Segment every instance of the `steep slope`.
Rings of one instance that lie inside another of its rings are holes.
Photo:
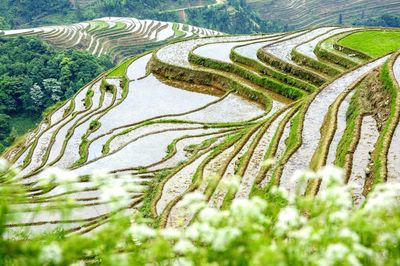
[[[393,0],[377,1],[369,0],[347,1],[328,1],[314,0],[310,1],[296,0],[292,1],[284,0],[262,1],[263,0],[248,0],[247,3],[265,19],[277,20],[294,28],[299,29],[313,26],[317,26],[337,24],[350,24],[357,19],[362,19],[374,16],[378,16],[384,14],[398,14],[400,6],[400,2]]]
[[[135,18],[126,18],[108,17],[86,22],[76,24],[61,26],[51,26],[28,29],[0,31],[0,35],[5,37],[24,36],[37,36],[57,47],[64,48],[73,48],[87,51],[94,55],[99,56],[107,54],[111,56],[113,60],[119,62],[129,57],[153,48],[153,49],[169,42],[191,37],[200,36],[200,37],[207,36],[221,35],[221,33],[211,30],[182,24],[165,22],[150,20],[139,20]]]
[[[180,226],[189,224],[193,216],[180,203],[187,193],[195,191],[203,194],[211,207],[226,208],[236,198],[244,198],[263,193],[269,184],[276,184],[292,193],[303,193],[315,195],[324,190],[326,184],[317,179],[302,184],[288,178],[300,169],[309,168],[316,170],[325,165],[334,163],[346,170],[346,183],[354,185],[354,201],[357,206],[375,183],[389,181],[396,182],[398,151],[398,123],[400,115],[398,84],[399,54],[380,46],[383,56],[378,58],[365,54],[363,46],[349,48],[339,44],[356,32],[368,33],[366,29],[323,27],[292,33],[255,35],[221,36],[191,39],[173,43],[130,60],[88,84],[71,99],[53,113],[21,143],[4,155],[22,169],[16,182],[26,184],[32,203],[21,207],[21,217],[8,227],[25,228],[37,232],[60,226],[72,233],[85,233],[102,225],[117,213],[129,214],[135,209],[162,226]],[[46,186],[42,183],[46,176],[45,167],[55,166],[72,170],[78,177],[72,189],[53,181]],[[75,200],[71,217],[68,221],[44,208],[39,215],[32,215],[33,210],[42,204],[51,208],[52,202],[62,200],[67,196]],[[106,182],[110,189],[118,189],[118,184],[130,184],[135,186],[116,208],[98,187],[99,181]],[[91,173],[95,173],[95,178],[87,178]]]

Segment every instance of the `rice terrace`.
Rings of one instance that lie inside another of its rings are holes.
[[[1,179],[2,185],[19,187],[8,195],[9,212],[1,216],[4,239],[28,239],[60,231],[66,239],[95,235],[110,225],[115,217],[141,217],[147,225],[132,230],[140,236],[152,228],[185,230],[206,219],[201,209],[233,213],[239,202],[248,201],[259,206],[255,199],[266,198],[281,208],[283,203],[269,194],[281,190],[290,204],[291,194],[306,199],[323,199],[331,188],[330,181],[318,177],[322,169],[343,169],[339,188],[349,188],[351,209],[357,213],[367,208],[380,186],[385,185],[399,192],[400,172],[400,30],[394,27],[352,26],[323,26],[300,22],[311,27],[287,32],[247,34],[228,34],[215,30],[174,22],[111,16],[80,23],[0,31],[0,37],[6,39],[26,37],[39,39],[58,49],[72,49],[87,52],[95,57],[109,56],[117,65],[81,88],[72,97],[53,106],[36,127],[15,141],[3,154],[2,172],[14,170],[9,179]],[[372,256],[357,250],[335,260],[309,262],[286,259],[282,265],[379,265],[380,250]],[[192,252],[176,244],[172,252],[175,257],[162,265],[207,265],[193,254],[193,264],[185,264],[184,256]],[[385,256],[387,265],[398,265],[400,234],[397,229],[397,239]],[[112,260],[97,261],[98,257],[86,253],[81,256],[86,264],[113,264]],[[148,264],[144,260],[137,263],[145,266],[164,262],[160,252],[166,244],[157,243],[160,257]],[[201,200],[203,206],[195,211],[186,204],[190,197]],[[63,253],[63,261],[50,261],[39,265],[71,265],[68,256]],[[217,250],[207,255],[207,263],[222,260]],[[306,220],[313,216],[316,209],[302,206]],[[269,265],[242,260],[225,265]],[[397,212],[391,216],[391,226],[399,226]],[[146,240],[156,236],[149,233],[139,241],[146,247]],[[374,241],[360,233],[362,244]],[[310,248],[310,260],[321,250]],[[273,221],[281,219],[278,211],[270,215]],[[218,238],[209,241],[201,240],[199,246],[204,247]],[[221,238],[234,239],[235,233],[229,232]],[[291,243],[291,234],[281,235],[280,237]],[[146,255],[128,248],[138,258]],[[25,263],[9,260],[10,265],[21,265]],[[114,248],[115,253],[123,253],[124,248]],[[271,265],[277,265],[281,258],[270,261]],[[300,176],[312,175],[305,182]],[[290,216],[290,227],[297,218]],[[218,213],[210,212],[209,220]],[[74,249],[71,243],[64,246]],[[353,223],[354,228],[362,227]]]

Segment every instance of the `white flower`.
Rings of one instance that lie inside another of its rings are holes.
[[[352,251],[360,254],[364,254],[370,257],[373,257],[375,255],[373,251],[373,250],[370,249],[361,244],[357,243],[353,243],[352,249],[354,250]]]
[[[133,224],[130,228],[130,232],[134,241],[142,242],[149,239],[154,238],[156,235],[156,231],[152,228],[144,224]]]
[[[298,230],[288,232],[288,236],[294,238],[301,240],[306,240],[310,238],[312,234],[312,228],[310,226],[306,226]]]
[[[338,244],[332,244],[327,247],[325,255],[327,260],[332,262],[332,264],[336,264],[334,262],[340,261],[344,259],[349,253],[349,249],[344,245],[340,243],[336,243]]]
[[[294,203],[295,201],[296,195],[293,193],[289,193],[289,191],[283,187],[273,186],[270,191],[271,194],[274,195],[279,196],[284,199],[285,199],[290,203]]]
[[[195,222],[188,227],[186,229],[184,232],[185,236],[190,239],[194,241],[199,239],[200,238],[199,223]]]
[[[189,206],[190,204],[204,201],[205,197],[202,193],[198,192],[193,192],[185,195],[184,196],[181,202],[179,203],[182,207]]]
[[[148,188],[148,186],[136,184],[133,183],[133,184],[126,186],[126,189],[130,191],[130,192],[137,193],[141,193],[145,192]]]
[[[215,224],[219,223],[222,218],[223,218],[220,212],[220,211],[215,208],[210,208],[208,207],[201,210],[198,217],[201,222],[206,222],[211,224]]]
[[[292,184],[295,189],[295,194],[303,194],[309,180],[312,179],[316,178],[316,174],[313,172],[309,170],[296,170],[294,174],[292,175],[290,179],[290,183]]]
[[[46,246],[42,248],[39,258],[39,259],[41,262],[42,263],[50,263],[59,264],[61,263],[63,259],[62,255],[62,251],[58,244],[56,243],[50,243],[52,244]]]
[[[194,246],[192,242],[186,239],[180,239],[174,246],[173,250],[177,253],[182,254],[191,253],[189,252],[194,252],[196,251],[196,247]]]
[[[359,242],[360,238],[358,234],[351,230],[347,228],[342,228],[339,233],[339,236],[343,238],[351,239],[354,242]]]
[[[221,228],[216,230],[216,232],[214,240],[212,243],[212,248],[216,251],[223,251],[227,249],[229,244],[236,239],[241,235],[241,231],[239,229],[232,227],[224,227],[226,228]]]
[[[239,176],[233,175],[228,178],[222,180],[221,184],[223,188],[225,188],[229,190],[236,190],[238,189],[240,185],[241,179]]]
[[[129,261],[129,255],[126,253],[120,253],[116,254],[112,254],[109,259],[112,263],[112,265],[125,266],[130,266]]]
[[[347,258],[347,260],[351,266],[362,266],[362,265],[358,259],[357,257],[352,254],[349,254]]]
[[[160,235],[164,238],[168,240],[177,240],[182,237],[182,233],[183,234],[180,230],[173,228],[165,228],[160,231]]]
[[[348,220],[350,214],[349,213],[347,210],[339,210],[341,211],[331,212],[329,215],[329,221],[332,223],[338,222],[342,222]]]
[[[261,198],[257,196],[253,197],[250,200],[254,205],[258,207],[260,211],[264,211],[267,207],[267,201],[266,201]]]
[[[55,167],[50,167],[46,169],[39,175],[39,185],[61,184],[71,184],[79,181],[79,177],[75,173],[68,171],[63,170]]]
[[[119,183],[112,185],[111,184],[107,186],[105,185],[101,186],[100,191],[101,193],[100,198],[101,202],[108,203],[110,203],[116,207],[118,207],[123,204],[125,200],[126,201],[130,199],[130,195],[129,194]]]
[[[186,208],[193,214],[197,212],[206,206],[205,200],[205,196],[202,193],[198,192],[193,192],[185,195],[181,201],[179,202],[177,206],[179,207]]]
[[[389,211],[394,210],[399,207],[400,201],[400,183],[385,183],[376,185],[373,191],[369,195],[365,204],[364,209],[371,212],[378,211]]]
[[[265,205],[261,203],[260,202],[257,197],[257,199],[235,199],[232,203],[230,209],[232,217],[236,220],[237,223],[240,223],[245,224],[249,222],[249,220],[256,221],[265,221],[266,218],[263,212],[265,208],[266,204]]]
[[[314,171],[306,170],[296,170],[293,175],[292,174],[291,181],[292,183],[297,185],[300,184],[306,184],[308,180],[316,177],[316,173],[312,172]]]
[[[0,172],[6,172],[9,168],[10,166],[7,160],[3,158],[0,158]]]
[[[336,185],[342,185],[344,182],[343,178],[344,174],[344,173],[342,169],[332,165],[330,165],[324,167],[317,172],[317,176],[323,180],[324,183],[325,181],[328,187]]]
[[[107,171],[103,169],[104,170],[94,170],[91,175],[91,180],[98,186],[100,186],[108,182],[109,182],[110,179],[112,179],[112,177]]]
[[[211,243],[214,241],[215,237],[215,233],[217,229],[211,226],[207,223],[199,223],[197,229],[199,233],[199,236],[201,241],[207,243]]]
[[[345,186],[333,186],[321,191],[318,195],[318,197],[326,203],[328,207],[337,207],[341,209],[348,209],[352,208],[353,204],[352,196],[350,190],[349,192],[349,187]]]
[[[278,234],[283,234],[290,230],[291,229],[296,227],[299,226],[305,222],[305,218],[301,216],[296,208],[288,206],[280,210],[277,221],[275,225],[276,230]]]

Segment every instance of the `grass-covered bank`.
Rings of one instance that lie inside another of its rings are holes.
[[[340,40],[338,44],[348,47],[365,53],[372,57],[377,58],[400,49],[400,31],[385,31],[371,30],[367,31],[357,32],[349,35]]]

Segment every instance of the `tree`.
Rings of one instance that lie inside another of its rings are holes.
[[[46,92],[46,95],[49,95],[52,103],[51,104],[55,103],[61,100],[63,96],[63,92],[61,87],[61,83],[55,79],[51,78],[49,79],[44,79],[43,82],[44,91]]]
[[[341,25],[343,24],[343,15],[341,14],[339,14],[338,24]]]
[[[42,109],[43,108],[44,100],[44,94],[40,86],[36,84],[34,84],[30,90],[30,97],[32,100],[34,104],[33,108],[32,109],[36,111],[38,111]]]
[[[0,30],[10,29],[10,25],[9,24],[4,17],[0,17]]]
[[[7,138],[11,131],[10,124],[11,117],[5,114],[0,113],[0,140],[5,140],[3,139]]]

